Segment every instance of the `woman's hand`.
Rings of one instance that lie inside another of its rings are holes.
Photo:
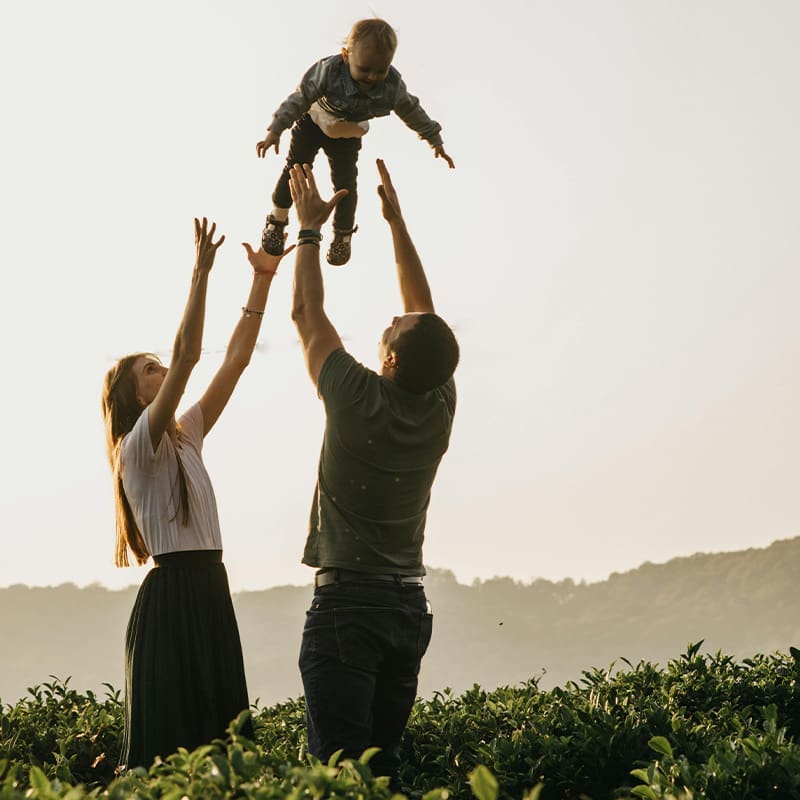
[[[213,239],[216,229],[216,223],[212,222],[209,230],[207,220],[204,216],[201,223],[197,218],[194,219],[195,233],[196,257],[195,267],[197,271],[209,273],[212,268],[217,250],[226,238],[223,234],[216,243]]]
[[[295,248],[295,244],[285,249],[281,255],[272,255],[267,253],[260,247],[255,251],[249,243],[242,242],[242,244],[246,251],[248,260],[256,275],[274,275],[281,260]],[[284,234],[284,239],[286,238],[286,234]]]

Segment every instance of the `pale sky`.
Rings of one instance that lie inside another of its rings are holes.
[[[100,583],[115,588],[141,582],[147,568],[115,569],[113,506],[100,411],[101,378],[117,357],[141,349],[169,355],[187,293],[194,255],[192,217],[207,215],[227,237],[210,280],[205,349],[181,408],[196,400],[219,364],[251,281],[241,241],[256,243],[290,139],[283,135],[280,154],[257,160],[254,149],[274,111],[314,61],[337,51],[354,20],[378,14],[394,25],[400,41],[394,63],[430,115],[441,123],[453,172],[395,116],[374,121],[361,153],[357,233],[349,266],[324,269],[329,314],[354,356],[375,368],[378,335],[400,307],[388,230],[380,215],[374,158],[385,158],[430,280],[438,310],[455,328],[462,347],[456,427],[434,489],[424,553],[426,565],[451,569],[462,582],[498,577],[588,580],[689,553],[757,548],[800,533],[800,435],[799,195],[800,5],[792,0],[618,0],[382,2],[142,2],[30,0],[7,7],[0,36],[4,104],[0,148],[4,274],[0,327],[4,347],[0,497],[4,542],[0,584]],[[324,416],[304,368],[290,315],[291,258],[275,278],[259,349],[227,410],[206,442],[205,460],[216,489],[231,585],[235,591],[311,581],[312,570],[300,565]],[[323,157],[316,170],[323,192],[330,189]]]

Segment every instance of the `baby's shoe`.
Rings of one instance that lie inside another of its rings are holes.
[[[269,254],[278,256],[283,254],[285,241],[284,230],[289,220],[280,220],[271,214],[266,217],[266,223],[262,233],[262,237],[261,241],[263,250]]]
[[[336,266],[340,266],[345,264],[349,261],[351,254],[351,235],[357,231],[358,225],[353,228],[345,230],[333,228],[334,236],[328,249],[326,257],[329,264]]]

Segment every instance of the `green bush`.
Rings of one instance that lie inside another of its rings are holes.
[[[486,691],[477,685],[457,697],[447,689],[415,704],[403,743],[403,780],[409,796],[426,800],[506,800],[561,800],[565,798],[683,798],[687,800],[762,800],[766,798],[800,798],[798,652],[755,656],[740,662],[722,654],[700,654],[700,642],[663,667],[645,662],[584,671],[581,681],[542,692],[534,679],[522,685]],[[389,800],[387,778],[373,778],[369,769],[370,750],[359,761],[333,759],[324,765],[306,753],[304,706],[302,697],[265,709],[256,707],[232,722],[228,737],[190,752],[182,749],[150,767],[115,776],[122,735],[122,705],[112,686],[104,699],[70,690],[68,682],[56,680],[30,689],[27,699],[0,709],[0,800],[101,797],[106,798],[260,798]],[[256,740],[250,741],[239,733],[244,715],[252,713]]]

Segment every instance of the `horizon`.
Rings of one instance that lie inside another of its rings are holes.
[[[530,586],[540,581],[556,584],[571,582],[576,586],[589,586],[607,582],[614,577],[636,571],[647,566],[667,566],[674,562],[702,556],[715,556],[766,550],[780,543],[800,539],[799,535],[775,540],[765,545],[736,550],[706,551],[699,551],[685,555],[675,556],[663,562],[645,561],[634,567],[621,571],[613,571],[604,578],[590,581],[583,579],[579,580],[568,576],[558,579],[550,579],[539,576],[526,580],[513,578],[509,575],[496,575],[486,578],[475,577],[470,581],[461,580],[451,569],[444,567],[436,567],[426,564],[426,569],[439,574],[450,574],[458,585],[468,587],[496,581],[510,580],[522,587]],[[72,581],[65,581],[58,584],[30,584],[17,582],[12,584],[0,585],[0,590],[20,586],[33,589],[56,589],[65,586],[73,586],[77,589],[99,588],[114,592],[138,589],[139,583],[135,582],[122,586],[109,586],[97,581],[86,584],[78,584]],[[285,583],[238,590],[232,590],[232,595],[286,588],[304,588],[313,583],[313,572],[309,577],[309,581],[302,583]],[[147,565],[139,569],[146,570],[152,567]]]

